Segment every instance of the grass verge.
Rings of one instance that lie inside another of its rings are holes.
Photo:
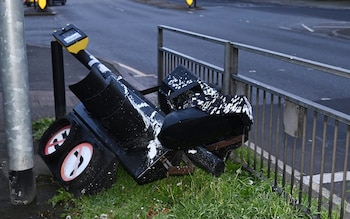
[[[241,165],[228,161],[225,173],[218,177],[213,177],[202,170],[197,168],[193,175],[170,177],[141,186],[136,183],[127,173],[122,167],[119,170],[116,183],[109,189],[93,196],[85,196],[76,200],[69,194],[62,190],[51,200],[51,204],[55,205],[61,203],[65,203],[66,212],[62,217],[79,218],[191,218],[295,218],[305,218],[304,214],[294,207],[286,202],[285,198],[272,191],[269,181],[261,181],[254,179],[246,172],[241,170]]]
[[[287,202],[285,198],[272,190],[271,182],[267,180],[262,181],[252,177],[248,172],[243,171],[240,164],[229,160],[226,164],[226,172],[219,177],[213,177],[202,170],[197,168],[194,174],[167,178],[141,186],[134,181],[122,167],[118,169],[117,182],[109,189],[93,196],[85,196],[78,199],[73,197],[73,195],[61,189],[57,193],[49,202],[54,206],[59,205],[63,205],[65,212],[61,217],[72,218],[143,218],[147,219],[154,218],[287,218],[306,218],[305,214]],[[39,140],[43,133],[54,120],[53,118],[44,118],[33,122],[33,134],[34,140]],[[320,214],[321,218],[326,218],[327,214]],[[311,216],[316,213],[318,212],[311,212]]]

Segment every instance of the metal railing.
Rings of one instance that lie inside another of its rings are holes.
[[[236,43],[221,39],[166,26],[158,26],[158,83],[178,65],[183,65],[206,82],[219,85],[224,94],[245,94],[249,99],[253,107],[254,117],[254,123],[247,142],[244,142],[242,149],[248,148],[247,153],[243,156],[244,149],[238,157],[242,165],[260,175],[272,179],[274,188],[281,189],[295,205],[303,206],[307,209],[317,209],[316,212],[326,212],[326,217],[331,218],[335,217],[344,218],[348,217],[350,213],[350,164],[349,159],[350,125],[350,115],[337,111],[271,86],[238,74],[238,51],[245,51],[274,59],[315,69],[349,79],[350,75],[350,70],[332,66],[247,45]],[[165,46],[165,33],[178,35],[182,38],[188,37],[222,46],[224,61],[222,66],[215,65]]]

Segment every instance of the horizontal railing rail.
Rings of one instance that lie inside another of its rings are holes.
[[[310,68],[324,72],[339,76],[350,79],[350,70],[343,68],[330,65],[310,60],[306,59],[277,52],[243,44],[232,42],[233,46],[238,49],[265,56],[294,64]]]

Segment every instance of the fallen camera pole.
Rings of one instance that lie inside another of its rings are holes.
[[[56,178],[64,188],[78,196],[82,194],[93,194],[104,188],[110,187],[116,180],[116,173],[119,162],[140,185],[172,175],[176,175],[192,173],[194,166],[192,162],[215,176],[223,174],[225,166],[224,162],[228,154],[245,140],[253,120],[251,107],[247,99],[243,96],[225,96],[199,79],[182,66],[178,66],[175,70],[164,79],[159,89],[160,109],[155,106],[120,76],[115,74],[85,49],[88,42],[87,35],[73,25],[69,25],[53,34],[58,43],[74,56],[91,71],[81,82],[68,86],[81,102],[68,115],[55,121],[44,134],[40,142],[39,151],[43,159]]]

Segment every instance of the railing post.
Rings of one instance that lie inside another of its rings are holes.
[[[222,87],[222,91],[224,95],[235,94],[236,92],[236,83],[232,79],[231,75],[233,74],[237,75],[238,73],[238,49],[233,47],[233,44],[230,42],[226,42],[225,45],[224,69],[224,74]]]
[[[163,48],[163,28],[160,26],[158,26],[158,30],[157,45],[157,56],[158,74],[158,85],[161,85],[165,72],[164,74],[164,56],[162,51],[161,50],[162,46]]]

